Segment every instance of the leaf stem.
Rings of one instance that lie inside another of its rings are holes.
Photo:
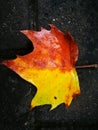
[[[78,69],[89,68],[98,68],[98,64],[93,64],[89,65],[85,65],[77,66],[74,68]]]

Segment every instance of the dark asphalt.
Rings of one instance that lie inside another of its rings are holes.
[[[49,29],[48,24],[51,23],[55,25],[64,32],[66,30],[70,31],[78,43],[79,49],[79,57],[77,65],[79,65],[98,63],[98,14],[97,10],[98,6],[98,0],[84,0],[86,1],[80,0],[38,0],[38,4],[36,0],[2,0],[0,2],[0,46],[0,62],[6,59],[12,59],[16,57],[16,55],[23,55],[28,53],[34,49],[31,43],[24,35],[19,32],[19,30],[26,29],[40,29],[40,25],[48,29]],[[49,111],[50,106],[46,105],[37,107],[31,111],[29,110],[29,106],[31,99],[36,93],[36,87],[22,79],[14,72],[3,65],[0,65],[0,121],[0,129],[3,130],[63,130],[97,130],[98,118],[98,69],[88,68],[90,69],[79,69],[77,70],[79,77],[81,89],[81,95],[76,97],[69,108],[65,108],[65,104],[62,104],[52,111]]]

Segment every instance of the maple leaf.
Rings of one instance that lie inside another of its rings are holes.
[[[17,56],[17,58],[13,60],[11,60],[3,61],[2,63],[14,71],[18,74],[24,79],[35,85],[37,88],[37,92],[35,96],[32,100],[31,102],[31,106],[33,109],[36,105],[37,106],[48,104],[51,104],[51,110],[55,108],[62,103],[64,103],[68,106],[69,106],[74,96],[75,95],[80,93],[80,90],[78,78],[75,68],[75,64],[78,58],[78,49],[76,41],[73,39],[72,35],[68,32],[65,34],[58,29],[53,25],[50,25],[51,29],[47,30],[41,27],[41,31],[26,30],[20,31],[24,34],[31,40],[34,47],[34,50],[30,53],[26,55],[22,56]]]

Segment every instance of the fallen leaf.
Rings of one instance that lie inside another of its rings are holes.
[[[68,106],[70,105],[73,98],[76,94],[80,94],[80,90],[78,78],[75,68],[75,64],[78,58],[78,47],[76,42],[72,36],[69,32],[66,32],[65,34],[58,29],[54,26],[50,24],[51,29],[47,30],[41,27],[41,31],[26,30],[20,31],[24,34],[31,40],[34,47],[34,50],[30,53],[26,55],[22,56],[17,56],[17,58],[13,60],[11,60],[3,61],[2,63],[14,71],[18,74],[24,79],[35,85],[37,88],[37,92],[31,102],[31,106],[33,109],[36,105],[37,106],[48,104],[51,104],[51,110],[55,108],[62,103],[65,103],[67,107]]]

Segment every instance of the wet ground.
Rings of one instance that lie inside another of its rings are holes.
[[[8,0],[10,1],[4,0],[0,0],[0,11],[1,15],[0,22],[0,62],[6,59],[12,59],[16,57],[16,55],[23,55],[28,53],[32,51],[33,49],[31,42],[23,35],[18,31],[24,29],[37,29],[41,26],[45,27],[45,28],[49,29],[48,24],[51,23],[55,25],[64,32],[64,30],[69,30],[72,34],[78,43],[79,49],[79,57],[77,65],[80,65],[98,63],[98,14],[97,12],[98,4],[97,0],[54,0],[38,0],[38,4],[36,0]],[[81,95],[76,97],[69,108],[65,108],[65,104],[62,104],[52,111],[49,111],[50,106],[46,105],[38,107],[30,111],[29,106],[31,100],[34,96],[36,92],[36,87],[22,79],[15,73],[3,65],[0,65],[0,110],[0,129],[5,130],[49,130],[92,130],[96,130],[98,122],[98,69],[91,68],[87,69],[79,69],[77,70],[79,77],[81,89]]]

